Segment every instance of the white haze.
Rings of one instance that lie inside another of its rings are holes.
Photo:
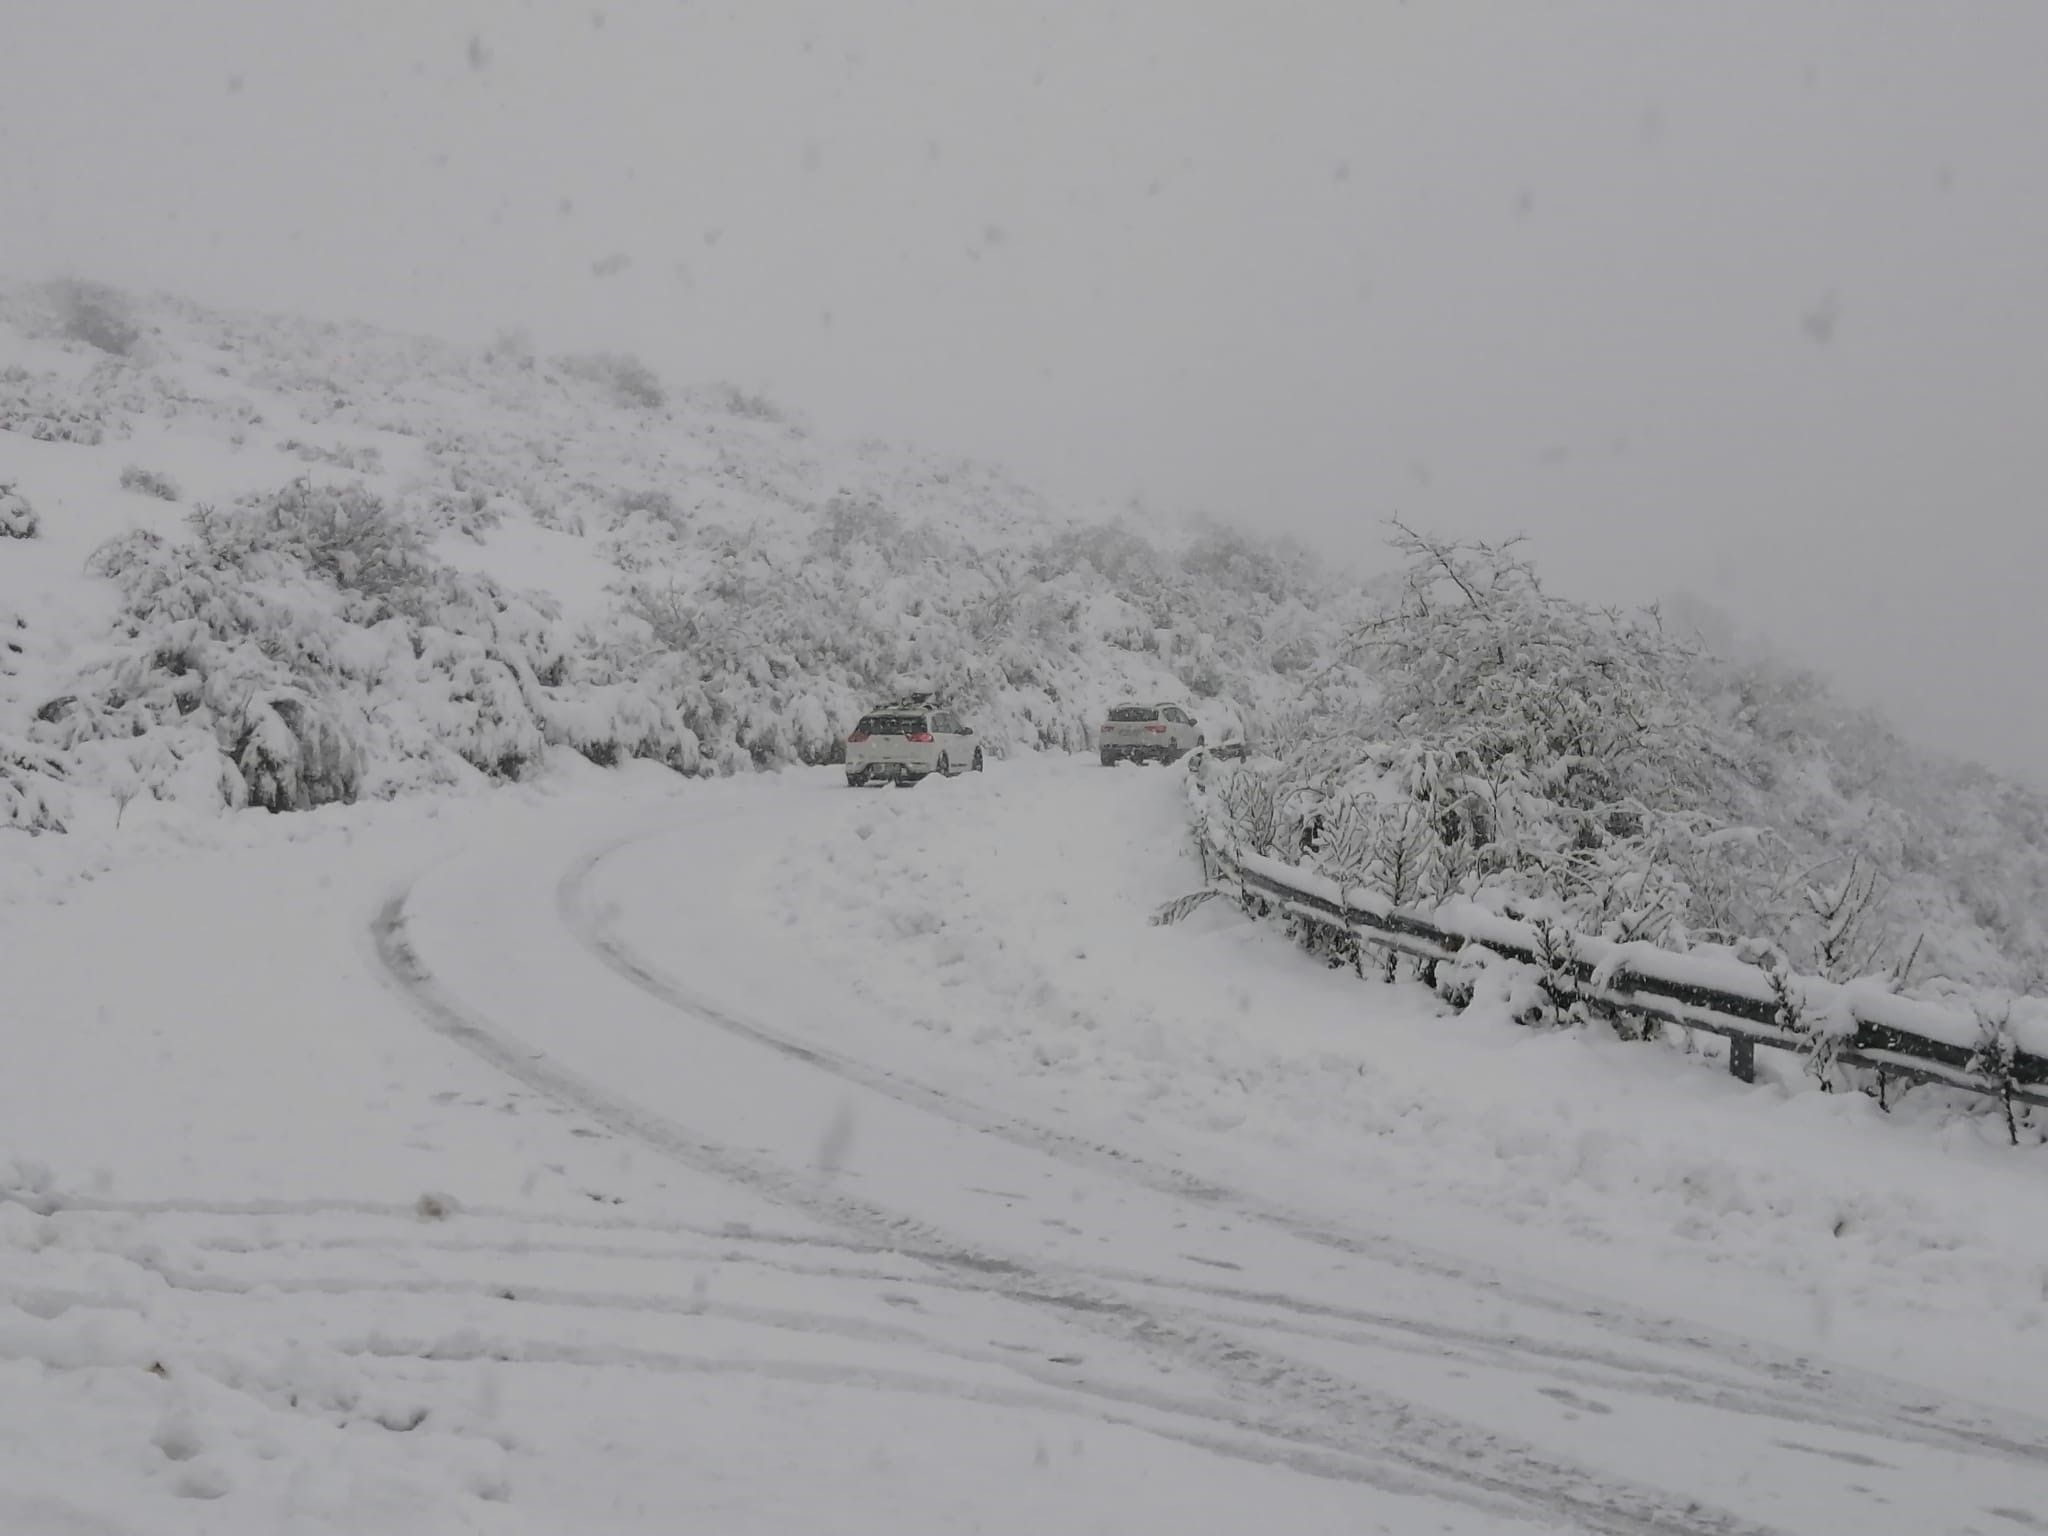
[[[1541,563],[1572,592],[1628,602],[1688,588],[1827,669],[1921,735],[2040,780],[2048,736],[2036,673],[2048,622],[2035,590],[2048,556],[2048,155],[2038,61],[2048,56],[2048,9],[2015,4],[1239,4],[1169,0],[1079,4],[609,3],[46,3],[0,0],[9,107],[0,117],[0,267],[24,276],[64,270],[235,304],[354,316],[461,337],[523,325],[545,345],[630,347],[677,379],[722,375],[773,392],[838,434],[883,433],[1004,460],[1067,489],[1200,509],[1363,555],[1390,512],[1451,532],[1534,534]]]

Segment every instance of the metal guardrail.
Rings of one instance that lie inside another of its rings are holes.
[[[1512,961],[1571,975],[1576,997],[1608,1009],[1723,1036],[1730,1041],[1729,1071],[1744,1082],[1754,1082],[1757,1046],[1809,1054],[1826,1033],[1834,1063],[1876,1071],[1882,1079],[1935,1084],[2048,1108],[2048,1054],[2015,1046],[2006,1079],[1972,1069],[1979,1056],[1979,1023],[1940,1006],[1867,987],[1807,977],[1791,978],[1806,1015],[1841,1021],[1832,1031],[1789,1024],[1764,972],[1738,963],[1574,934],[1563,935],[1568,956],[1546,965],[1535,927],[1466,903],[1449,903],[1427,912],[1395,907],[1375,894],[1268,857],[1239,852],[1209,833],[1206,818],[1198,836],[1211,884],[1261,898],[1286,915],[1349,935],[1357,942],[1435,962],[1450,961],[1468,945],[1480,945]],[[1754,982],[1732,976],[1730,968],[1754,972]],[[1191,774],[1197,806],[1205,792]]]

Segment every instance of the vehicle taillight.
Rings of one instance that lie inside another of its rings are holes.
[[[1165,733],[1167,730],[1167,726],[1163,724],[1149,724],[1144,729],[1149,733]]]
[[[847,738],[849,744],[859,744],[867,742],[870,738],[868,732],[864,730],[857,730]]]
[[[911,732],[906,738],[910,743],[929,744],[934,740],[933,736],[929,731]]]

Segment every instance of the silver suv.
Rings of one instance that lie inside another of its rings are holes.
[[[984,769],[984,754],[973,730],[949,710],[937,706],[926,697],[915,697],[878,707],[863,716],[845,742],[845,773],[850,788],[889,781],[905,788],[932,774],[951,775]]]
[[[1163,703],[1155,705],[1126,704],[1110,709],[1108,719],[1099,727],[1098,741],[1101,763],[1107,767],[1122,759],[1172,762],[1205,742],[1195,719],[1177,704]]]

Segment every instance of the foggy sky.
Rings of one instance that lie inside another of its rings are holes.
[[[2048,783],[2048,715],[2037,673],[2048,635],[2048,149],[2048,5],[1884,3],[1547,3],[881,0],[608,0],[598,7],[488,1],[0,0],[9,100],[0,120],[0,270],[24,277],[65,270],[233,305],[351,316],[467,339],[522,325],[546,347],[626,346],[678,381],[718,376],[770,391],[834,435],[884,434],[1003,460],[1066,491],[1205,510],[1363,556],[1391,512],[1447,532],[1527,533],[1557,587],[1621,603],[1687,587],[1827,670],[1916,733]]]

